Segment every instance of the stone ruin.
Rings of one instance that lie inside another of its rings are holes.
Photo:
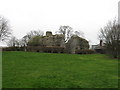
[[[67,43],[66,46],[68,54],[69,53],[74,53],[78,50],[89,49],[89,42],[86,40],[76,35],[73,35]]]
[[[48,31],[46,32],[46,36],[44,36],[42,40],[43,40],[44,47],[45,46],[49,47],[56,46],[61,47],[65,47],[64,36],[65,35],[60,34],[52,35],[52,32]],[[42,42],[41,41],[41,43],[42,43]]]
[[[36,46],[28,44],[27,50],[30,51],[38,52],[42,52],[57,53],[66,53],[64,52],[69,53],[75,53],[76,50],[84,49],[88,49],[89,47],[88,41],[75,35],[72,36],[70,40],[66,43],[65,44],[64,36],[63,34],[59,34],[53,35],[52,32],[48,31],[46,32],[46,36],[41,36],[41,37],[38,42],[40,44]]]

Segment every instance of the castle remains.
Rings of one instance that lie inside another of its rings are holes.
[[[51,31],[47,31],[46,34],[46,36],[41,36],[38,38],[36,43],[32,43],[37,40],[34,40],[34,38],[29,42],[27,47],[27,51],[41,52],[56,53],[66,53],[64,52],[69,53],[75,53],[76,50],[85,49],[89,49],[89,45],[88,41],[75,35],[74,35],[69,39],[67,43],[65,43],[64,35],[62,34],[57,34],[53,35]]]

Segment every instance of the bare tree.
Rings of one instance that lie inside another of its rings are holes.
[[[44,32],[43,34],[43,31],[39,30],[37,31],[33,30],[35,31],[31,31],[26,34],[28,35],[26,35],[21,39],[20,44],[23,48],[24,47],[25,52],[26,51],[26,47],[27,47],[29,41],[36,36],[43,36]]]
[[[0,41],[2,41],[6,40],[10,37],[11,33],[10,27],[8,23],[8,20],[3,17],[0,16]]]
[[[10,47],[14,47],[18,46],[18,42],[19,43],[17,38],[13,36],[11,38],[7,43],[8,46]]]
[[[75,31],[74,34],[80,37],[84,37],[84,33],[82,31],[78,30],[79,31]]]
[[[27,38],[30,39],[34,37],[35,36],[43,36],[44,32],[43,34],[43,31],[39,30],[38,31],[32,30],[34,31],[29,31],[31,32],[27,33]]]
[[[99,34],[100,39],[102,39],[105,43],[105,45],[107,52],[115,58],[120,58],[120,26],[116,20],[112,21],[114,22],[109,22],[105,27],[100,30],[100,36]]]
[[[37,36],[43,36],[44,32],[43,34],[43,31],[39,30],[37,31],[33,30],[35,31],[31,31],[26,34],[28,35],[25,35],[22,39],[22,43],[23,41],[24,46],[27,46],[28,41],[34,37]]]
[[[70,38],[72,35],[73,30],[72,29],[70,26],[60,26],[59,31],[56,32],[64,35],[64,39],[66,43]]]

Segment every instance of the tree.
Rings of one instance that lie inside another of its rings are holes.
[[[115,58],[120,58],[120,26],[116,20],[112,21],[114,22],[109,22],[105,27],[100,30],[100,33],[99,38],[105,42],[105,45],[107,53],[111,55]]]
[[[72,35],[73,30],[72,29],[70,26],[60,26],[59,31],[56,31],[59,33],[64,35],[64,39],[66,43],[70,38]]]
[[[3,17],[0,16],[0,41],[2,41],[6,40],[10,37],[11,33],[11,30],[9,24],[8,25],[8,20]]]
[[[21,46],[27,46],[27,45],[30,39],[31,40],[33,37],[38,36],[43,36],[44,32],[43,34],[43,31],[39,30],[37,31],[33,30],[35,31],[31,31],[27,33],[28,34],[24,36],[21,41],[21,44],[24,44]]]
[[[44,32],[43,34],[43,31],[39,30],[38,31],[32,30],[34,31],[31,31],[28,33],[27,34],[28,39],[30,39],[34,37],[35,36],[43,36]]]
[[[33,38],[29,40],[28,45],[31,46],[43,46],[43,42],[41,40],[42,37],[40,36],[34,36]]]
[[[79,31],[75,31],[74,34],[80,37],[84,37],[84,33],[82,31],[78,30]]]
[[[26,35],[21,39],[20,44],[23,48],[24,47],[25,52],[27,48],[26,48],[28,44],[28,42],[32,40],[32,38],[34,38],[36,36],[43,36],[44,32],[43,34],[43,31],[39,30],[37,31],[33,30],[35,31],[31,31],[26,34],[28,35]]]
[[[8,46],[10,47],[14,47],[18,46],[19,43],[17,38],[13,36],[11,38],[7,43]]]

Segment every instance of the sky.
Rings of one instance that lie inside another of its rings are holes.
[[[47,31],[52,31],[53,33],[58,30],[61,25],[67,25],[71,27],[76,31],[79,30],[85,33],[84,34],[84,35],[87,40],[90,41],[90,44],[99,44],[98,35],[99,30],[107,24],[107,22],[112,20],[116,17],[117,19],[118,15],[118,1],[120,0],[1,0],[0,9],[0,15],[3,16],[8,19],[11,26],[10,26],[12,30],[13,35],[19,39],[23,37],[28,32],[32,30],[40,30],[44,31],[44,34]],[[1,45],[5,45],[5,43],[0,43]]]

